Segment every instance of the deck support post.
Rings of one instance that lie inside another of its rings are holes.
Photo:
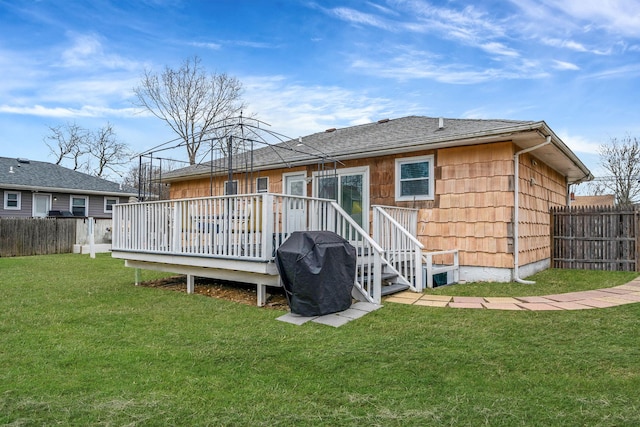
[[[134,271],[135,281],[135,286],[139,286],[139,285],[141,281],[141,269],[137,268],[136,267]]]
[[[265,306],[267,297],[266,289],[266,285],[262,284],[257,284],[257,307],[261,307]]]
[[[189,294],[193,294],[195,289],[195,276],[191,275],[192,274],[187,274],[187,293]]]

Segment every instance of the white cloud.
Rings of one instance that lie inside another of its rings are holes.
[[[383,118],[410,114],[415,111],[412,104],[399,105],[390,99],[368,97],[367,95],[336,86],[306,86],[302,84],[289,82],[285,76],[260,77],[250,76],[242,78],[246,99],[252,112],[257,114],[257,118],[271,125],[269,129],[292,138],[335,127],[337,128],[372,122]]]
[[[383,19],[378,18],[374,15],[358,11],[354,9],[343,7],[339,7],[330,10],[330,13],[342,20],[346,21],[353,24],[363,24],[386,30],[393,30],[393,26]]]
[[[127,59],[115,54],[106,53],[101,40],[101,37],[95,34],[79,34],[71,33],[67,36],[71,39],[71,46],[61,52],[61,58],[62,60],[59,65],[66,68],[85,68],[96,69],[100,68],[133,70],[140,69],[142,65],[140,62]]]
[[[571,40],[566,40],[555,38],[543,37],[540,41],[544,44],[549,46],[568,49],[573,50],[579,52],[588,52],[589,50],[582,44],[578,42]]]
[[[566,62],[565,61],[553,60],[554,65],[553,66],[554,69],[561,70],[570,70],[574,71],[580,69],[580,67],[572,63]]]
[[[378,77],[398,79],[398,80],[427,79],[450,84],[472,84],[503,79],[527,79],[544,77],[548,74],[541,70],[537,62],[526,59],[509,64],[503,68],[483,67],[458,63],[448,63],[439,57],[428,52],[401,48],[395,53],[388,53],[380,60],[357,58],[352,60],[351,67],[361,72]]]
[[[517,57],[521,55],[515,50],[507,47],[503,44],[498,42],[490,42],[484,43],[479,45],[479,47],[489,53],[504,56],[513,57]]]
[[[618,67],[611,68],[607,69],[587,75],[586,74],[585,78],[607,79],[615,78],[619,78],[636,77],[640,76],[640,64],[635,63],[633,64],[625,65]]]
[[[577,153],[598,154],[600,143],[590,140],[583,136],[577,135],[571,135],[566,131],[561,131],[557,134],[563,142],[573,151]]]
[[[82,118],[125,117],[131,117],[135,115],[146,115],[135,108],[124,108],[120,109],[92,106],[83,106],[79,108],[53,107],[49,107],[41,105],[25,106],[20,106],[0,105],[0,113],[46,117],[63,118]]]
[[[223,46],[219,43],[209,42],[192,42],[188,43],[188,44],[195,47],[199,47],[214,50],[218,50]]]
[[[593,26],[602,28],[611,33],[634,37],[640,36],[640,3],[636,0],[608,0],[604,2],[600,0],[544,0],[543,2],[549,7],[563,12],[572,18],[587,21]]]

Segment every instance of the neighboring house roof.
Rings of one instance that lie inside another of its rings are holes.
[[[571,206],[615,206],[615,195],[611,194],[606,195],[588,196],[575,196],[571,201]]]
[[[0,157],[0,187],[19,190],[42,191],[61,192],[85,194],[97,194],[112,195],[133,196],[137,193],[121,189],[119,184],[60,166],[51,163],[31,160]]]
[[[468,119],[444,119],[420,116],[409,116],[403,118],[380,121],[368,124],[330,130],[254,150],[250,160],[249,153],[242,153],[234,157],[234,169],[244,170],[251,161],[255,170],[259,170],[323,162],[331,163],[349,159],[413,152],[424,150],[512,140],[522,149],[533,147],[543,142],[547,136],[551,136],[551,144],[536,150],[535,155],[569,178],[569,183],[593,179],[589,170],[543,121],[490,120]],[[211,162],[194,165],[167,173],[163,178],[170,182],[208,176],[213,169],[217,175],[225,172],[227,159],[218,159]]]

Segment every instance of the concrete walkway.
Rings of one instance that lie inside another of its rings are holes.
[[[433,295],[417,293],[407,291],[389,296],[383,302],[388,302],[423,306],[478,309],[543,311],[548,310],[577,310],[612,307],[632,303],[640,302],[640,277],[624,285],[604,289],[543,296],[515,297],[470,297]]]

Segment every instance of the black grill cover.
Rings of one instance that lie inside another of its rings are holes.
[[[333,232],[325,231],[293,232],[289,237],[278,249],[276,255],[276,265],[282,280],[291,312],[303,316],[318,316],[346,310],[351,306],[351,294],[355,279],[356,265],[356,250],[349,242]]]

